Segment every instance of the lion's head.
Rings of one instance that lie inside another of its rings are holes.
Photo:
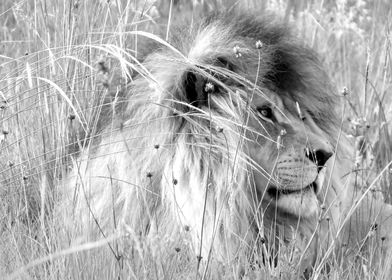
[[[69,184],[77,209],[74,213],[80,226],[87,228],[86,217],[92,215],[94,219],[89,229],[99,227],[99,235],[119,228],[135,234],[169,236],[175,233],[185,233],[192,240],[191,247],[206,260],[212,251],[217,259],[236,259],[244,251],[246,256],[253,253],[267,241],[279,235],[287,242],[297,237],[305,240],[306,248],[321,227],[323,203],[332,214],[340,212],[341,203],[336,203],[346,192],[341,178],[350,168],[341,163],[345,156],[333,156],[339,144],[339,124],[335,108],[339,98],[335,93],[317,57],[311,50],[295,39],[287,26],[268,16],[257,16],[245,14],[219,14],[208,17],[198,25],[177,30],[168,44],[148,34],[162,46],[153,50],[142,63],[130,65],[136,74],[123,96],[116,96],[114,104],[116,116],[111,120],[112,112],[106,116],[106,125],[90,151],[84,151],[73,172],[74,177]],[[331,170],[336,161],[338,171]],[[335,216],[336,225],[341,218]]]
[[[305,218],[318,213],[318,202],[317,195],[323,186],[323,177],[319,174],[327,161],[332,156],[333,148],[326,133],[319,128],[312,117],[312,113],[305,104],[303,113],[293,95],[281,95],[277,92],[266,91],[270,94],[265,97],[254,97],[253,104],[259,114],[252,118],[249,124],[256,131],[265,132],[266,138],[256,137],[249,141],[249,149],[253,159],[266,173],[254,172],[254,176],[258,191],[262,193],[262,198],[282,212]],[[273,176],[265,176],[269,173]]]

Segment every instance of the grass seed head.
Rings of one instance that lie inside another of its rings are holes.
[[[0,104],[0,110],[5,110],[7,107],[7,103],[4,99]]]
[[[204,87],[204,92],[208,94],[212,94],[215,90],[215,87],[213,83],[209,82],[207,82]]]
[[[234,46],[233,50],[236,57],[236,58],[240,58],[242,55],[241,51],[240,53],[240,48],[237,44],[236,46]]]
[[[105,60],[104,56],[100,56],[97,62],[98,71],[101,72],[105,73],[109,72],[109,68],[106,65],[106,58]]]
[[[349,93],[347,88],[345,86],[342,91],[342,95],[344,96],[348,96]]]
[[[261,49],[263,46],[263,42],[262,44],[261,40],[257,40],[259,41],[256,41],[255,45],[257,49]]]

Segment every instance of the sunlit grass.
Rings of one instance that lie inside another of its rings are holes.
[[[59,197],[59,182],[72,164],[72,160],[79,150],[91,144],[90,139],[102,126],[97,117],[106,106],[111,106],[124,85],[130,81],[132,73],[136,72],[148,75],[138,59],[144,57],[144,40],[154,40],[163,45],[173,25],[184,19],[192,21],[208,10],[234,5],[235,1],[198,1],[199,5],[172,1],[144,1],[122,0],[117,1],[25,0],[19,1],[3,0],[0,4],[1,41],[0,60],[0,275],[8,275],[12,278],[63,279],[88,279],[93,278],[112,279],[118,277],[137,279],[183,279],[196,278],[196,257],[180,239],[167,241],[167,247],[161,248],[159,242],[139,240],[138,236],[110,236],[110,247],[104,242],[70,244],[70,248],[61,247],[53,237],[58,229],[52,226],[53,208]],[[238,3],[243,8],[260,9],[267,8],[295,23],[299,30],[298,35],[321,54],[338,89],[348,88],[347,105],[344,117],[344,130],[352,136],[356,144],[358,176],[368,184],[378,179],[373,192],[391,202],[390,184],[392,173],[389,166],[392,159],[391,130],[392,109],[390,47],[390,26],[391,4],[380,1],[357,2],[339,1],[335,4],[318,1],[314,3],[291,4],[287,6],[279,1],[248,1]],[[368,271],[365,265],[349,269],[341,267],[334,255],[329,261],[333,279],[357,279]],[[257,276],[290,279],[293,267],[276,266],[249,267],[250,278]],[[227,278],[239,275],[235,267],[216,268],[211,264],[205,276]],[[288,263],[291,248],[279,252],[281,263]],[[369,275],[377,279],[388,279],[382,270],[378,275]],[[138,245],[127,252],[130,242]]]

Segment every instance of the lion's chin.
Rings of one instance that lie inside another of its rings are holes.
[[[269,186],[267,190],[267,194],[271,197],[276,207],[284,212],[300,217],[312,217],[318,213],[319,206],[319,202],[317,196],[320,192],[323,187],[325,179],[326,169],[325,167],[320,170],[318,175],[315,181],[301,189],[279,189],[275,186]]]
[[[318,204],[317,193],[319,189],[317,183],[313,182],[304,188],[298,190],[284,189],[278,189],[274,186],[270,186],[267,192],[268,192],[269,196],[273,198],[275,204],[281,211],[300,217],[304,217],[304,218],[313,216],[318,213]]]

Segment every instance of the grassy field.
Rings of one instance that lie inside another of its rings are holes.
[[[272,11],[297,27],[299,37],[320,54],[339,92],[345,87],[349,92],[344,124],[346,132],[357,142],[357,165],[367,170],[365,180],[370,181],[392,161],[391,123],[392,119],[392,79],[390,19],[392,15],[392,4],[389,0],[365,1],[338,0],[334,2],[319,0],[311,1],[245,0],[241,1],[207,0],[179,1],[107,0],[22,0],[18,1],[2,0],[0,4],[0,262],[0,278],[26,279],[195,279],[196,261],[188,261],[195,257],[185,250],[175,249],[168,251],[151,244],[145,245],[141,242],[129,258],[121,258],[121,239],[114,236],[110,247],[105,243],[93,243],[77,246],[64,251],[53,237],[57,229],[51,225],[52,212],[59,195],[58,185],[65,173],[72,165],[72,158],[85,143],[84,138],[92,134],[106,94],[114,94],[127,83],[132,56],[141,56],[144,51],[137,31],[147,31],[165,38],[176,23],[186,19],[191,21],[210,11],[233,7],[244,9]],[[331,265],[331,279],[389,279],[382,272],[366,274],[367,269],[346,271],[337,265]],[[291,267],[264,268],[248,278],[257,277],[264,279],[290,279]],[[380,193],[387,202],[392,202],[392,192],[389,188],[392,177],[392,170],[383,173],[380,182]],[[210,277],[235,278],[235,267],[212,269]]]

